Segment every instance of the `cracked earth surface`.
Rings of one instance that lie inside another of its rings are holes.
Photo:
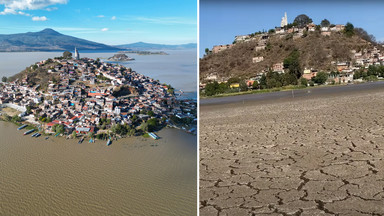
[[[246,104],[211,106],[201,106],[200,116],[200,215],[305,215],[384,215],[384,92],[367,92],[358,94],[327,97],[315,99],[289,100],[270,103],[251,102]]]

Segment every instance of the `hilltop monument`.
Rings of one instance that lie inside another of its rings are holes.
[[[281,26],[282,28],[287,25],[288,25],[287,17],[287,13],[285,12],[284,18],[283,16],[281,22]]]
[[[80,59],[80,56],[78,51],[76,47],[75,48],[75,54],[74,52],[75,56],[75,59],[78,60]]]

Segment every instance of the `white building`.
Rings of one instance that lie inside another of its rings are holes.
[[[284,26],[288,25],[287,16],[287,14],[286,11],[284,17],[282,17],[281,24],[280,26],[283,28]]]
[[[75,54],[74,52],[75,56],[75,59],[78,60],[80,59],[80,56],[78,51],[76,47],[75,48]]]

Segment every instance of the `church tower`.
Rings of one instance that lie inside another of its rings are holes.
[[[78,60],[80,59],[80,56],[78,51],[76,47],[75,48],[75,54],[74,52],[75,56],[75,59]]]
[[[288,25],[287,17],[287,13],[285,12],[284,18],[283,16],[281,22],[281,26],[282,28],[287,25]]]

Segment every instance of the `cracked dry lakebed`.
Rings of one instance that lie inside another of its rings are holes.
[[[289,98],[273,101],[250,101],[239,103],[201,106],[200,119],[200,194],[199,208],[200,215],[312,215],[384,215],[384,89],[327,95],[303,98]]]

